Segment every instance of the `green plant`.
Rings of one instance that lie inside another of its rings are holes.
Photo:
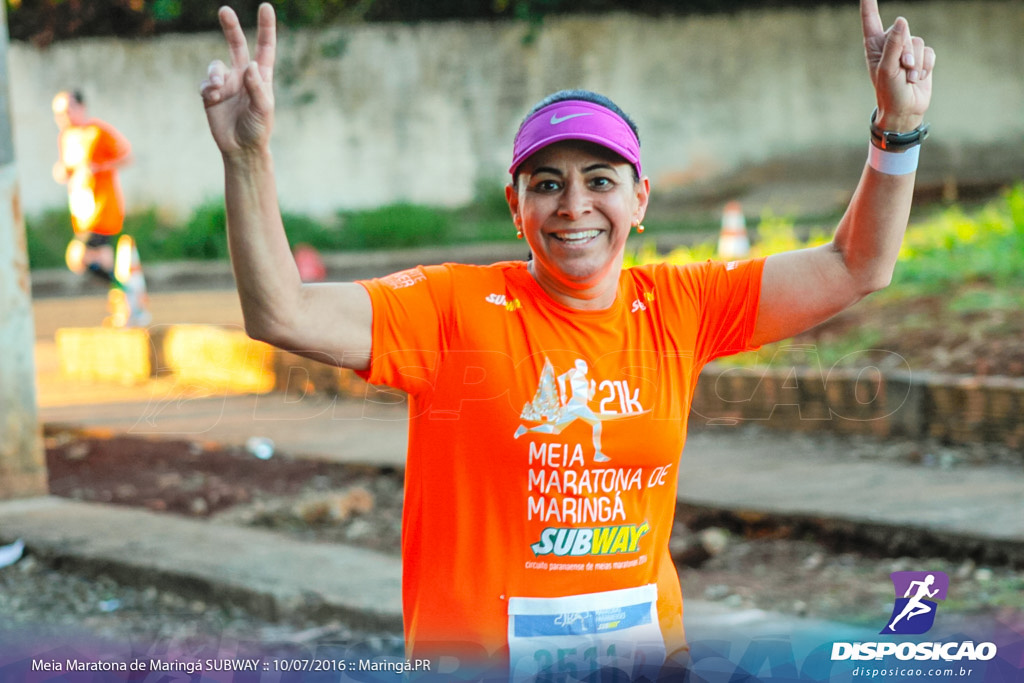
[[[164,252],[163,243],[171,227],[161,218],[158,211],[154,208],[148,208],[142,211],[126,215],[122,231],[132,236],[137,244],[141,254],[155,254]]]
[[[26,216],[25,223],[27,248],[30,267],[34,269],[60,267],[64,266],[64,256],[67,244],[73,235],[67,208],[49,210],[35,216]]]
[[[344,248],[342,234],[335,221],[326,222],[314,219],[301,214],[289,213],[282,213],[282,220],[289,242],[293,247],[299,244],[306,244],[322,251],[331,251]]]
[[[830,238],[822,230],[812,230],[808,238],[802,239],[797,235],[796,224],[792,218],[774,215],[771,211],[766,211],[762,216],[757,224],[757,238],[752,247],[752,254],[756,256],[764,256],[807,247],[815,246],[826,243]]]
[[[450,221],[449,242],[455,243],[482,242],[509,239],[514,235],[514,229],[509,209],[505,196],[503,181],[492,178],[477,181],[473,201],[464,206],[450,210]]]
[[[925,224],[911,227],[905,238],[894,282],[912,285],[922,291],[939,293],[956,283],[983,281],[1000,286],[1024,285],[1024,183],[1004,191],[1004,195],[971,215],[955,205],[935,216]]]
[[[706,261],[715,257],[716,245],[708,242],[698,243],[694,245],[677,247],[667,254],[663,255],[658,253],[654,244],[648,241],[643,241],[634,249],[627,250],[624,260],[624,266],[628,267],[662,262],[680,265],[690,263]]]
[[[492,220],[497,219],[511,223],[510,211],[505,194],[505,180],[494,178],[483,178],[477,180],[474,190],[474,199],[466,206],[456,210],[456,214],[467,220],[476,219]]]
[[[359,249],[409,247],[422,245],[443,243],[449,230],[449,220],[445,213],[437,209],[406,203],[399,203],[370,210],[343,214],[341,229],[344,247]]]
[[[222,259],[228,257],[228,251],[226,233],[226,212],[222,201],[211,200],[198,207],[183,226],[168,228],[160,242],[154,241],[153,246],[159,245],[159,256],[154,255],[154,260]],[[140,243],[140,254],[144,249]]]
[[[767,212],[759,219],[757,232],[758,238],[751,246],[751,256],[757,257],[824,243],[829,238],[820,231],[812,231],[809,239],[803,240],[798,237],[793,220]],[[717,242],[706,241],[687,246],[677,247],[667,254],[659,255],[651,242],[641,242],[639,246],[626,252],[625,266],[664,262],[680,265],[688,263],[700,262],[717,258]]]

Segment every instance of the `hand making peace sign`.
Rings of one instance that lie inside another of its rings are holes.
[[[860,7],[868,72],[876,92],[879,128],[900,132],[913,130],[921,124],[931,98],[935,52],[919,37],[912,36],[906,19],[900,16],[889,29],[885,30],[879,13],[877,0],[861,0]]]
[[[235,12],[227,7],[220,7],[218,17],[232,57],[230,69],[220,60],[213,61],[208,68],[208,74],[200,89],[212,134],[223,155],[229,155],[243,151],[264,149],[268,146],[274,115],[273,73],[276,45],[276,22],[274,10],[268,2],[259,6],[255,58],[251,60],[245,36]]]
[[[248,148],[258,148],[268,143],[274,115],[273,74],[276,45],[276,21],[273,8],[268,2],[259,7],[256,58],[250,60],[247,43],[236,14],[229,7],[219,9],[219,19],[231,53],[231,68],[218,59],[210,64],[207,78],[200,87],[212,134],[222,153],[229,154]],[[920,125],[931,98],[935,52],[919,37],[912,36],[906,19],[899,17],[890,28],[884,29],[876,0],[861,0],[860,6],[866,58],[869,74],[876,93],[879,126],[885,130],[908,131]]]

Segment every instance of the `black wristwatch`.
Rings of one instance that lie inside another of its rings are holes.
[[[899,133],[880,129],[875,123],[878,112],[877,106],[872,113],[870,123],[871,142],[877,147],[888,152],[902,152],[922,142],[928,136],[930,125],[923,123],[912,131]]]

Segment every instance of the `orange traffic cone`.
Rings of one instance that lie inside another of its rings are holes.
[[[745,219],[740,202],[736,201],[730,201],[724,207],[718,244],[718,256],[727,259],[743,258],[749,254],[750,244],[746,229]]]

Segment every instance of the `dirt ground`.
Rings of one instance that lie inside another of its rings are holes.
[[[278,529],[304,538],[333,542],[357,542],[362,546],[393,553],[399,552],[403,480],[399,471],[368,466],[344,465],[306,459],[293,459],[279,453],[264,461],[240,447],[222,448],[212,443],[117,436],[110,438],[93,437],[72,431],[60,431],[46,435],[47,462],[51,495],[135,507],[198,518],[220,518],[241,524]],[[374,533],[362,533],[371,519]]]
[[[182,440],[155,440],[132,437],[95,438],[79,432],[60,431],[46,435],[47,457],[52,494],[71,498],[147,508],[159,512],[267,528],[309,540],[353,544],[388,553],[399,553],[403,488],[401,471],[295,459],[279,452],[264,461],[243,448],[224,448]],[[1024,568],[976,566],[972,560],[871,556],[834,550],[812,538],[794,538],[780,530],[706,528],[681,514],[677,519],[671,545],[685,595],[738,608],[756,608],[873,626],[893,602],[890,572],[928,567],[956,577],[957,595],[948,600],[943,611],[965,614],[993,614],[1024,627]]]

